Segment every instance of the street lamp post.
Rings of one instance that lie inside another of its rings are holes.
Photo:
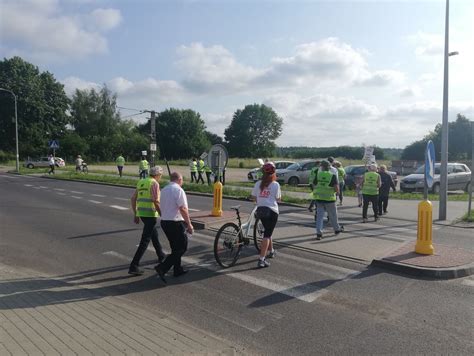
[[[4,91],[9,93],[13,95],[14,99],[15,107],[15,133],[16,153],[16,173],[19,173],[19,151],[18,132],[18,127],[17,108],[17,97],[14,93],[13,91],[7,89],[1,88],[0,87],[0,91]]]
[[[445,31],[444,67],[443,103],[442,124],[441,147],[440,181],[439,200],[439,220],[446,220],[447,212],[447,195],[448,179],[447,174],[448,152],[448,136],[449,132],[448,115],[448,81],[449,83],[448,66],[449,56],[460,54],[457,52],[449,52],[449,0],[446,0]]]

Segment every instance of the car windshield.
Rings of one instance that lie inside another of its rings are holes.
[[[425,167],[424,165],[420,166],[415,172],[417,174],[424,174],[424,168],[425,170],[424,166]],[[437,165],[435,167],[435,174],[440,174],[440,167],[441,166]]]
[[[298,170],[299,167],[300,169],[300,165],[298,163],[294,163],[292,164],[285,169],[290,170]]]

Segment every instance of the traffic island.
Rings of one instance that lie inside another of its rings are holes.
[[[228,222],[233,222],[237,223],[237,219],[235,211],[222,211],[222,216],[213,216],[210,211],[199,211],[195,212],[190,212],[190,218],[195,229],[196,230],[200,230],[207,229],[213,227],[219,227]],[[242,221],[246,221],[248,218],[248,214],[240,213]]]
[[[465,277],[474,274],[474,252],[469,250],[437,244],[433,255],[422,255],[415,252],[415,243],[410,242],[393,251],[388,255],[382,258],[373,260],[371,266],[383,268],[411,275],[443,279],[449,279]]]

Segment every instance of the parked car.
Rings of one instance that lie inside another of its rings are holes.
[[[309,184],[309,176],[312,168],[316,167],[316,160],[305,160],[298,162],[294,163],[285,169],[281,169],[276,172],[277,177],[277,181],[281,184],[287,184],[295,186],[301,184]]]
[[[358,176],[363,176],[366,171],[366,166],[362,165],[350,165],[346,167],[344,167],[346,175],[344,180],[345,182],[345,188],[350,189],[354,189],[355,187],[355,177]],[[392,178],[395,185],[396,186],[398,182],[397,172],[387,170],[386,172],[391,175]]]
[[[275,161],[274,163],[276,167],[277,170],[286,168],[292,164],[296,162],[292,161]],[[257,173],[259,169],[260,171],[260,167],[258,167],[253,169],[248,172],[248,180],[253,181],[257,181]]]
[[[448,163],[447,167],[448,179],[448,190],[461,190],[468,191],[472,174],[470,170],[465,164],[459,163]],[[400,183],[400,189],[404,192],[423,191],[424,187],[424,165],[422,165],[413,173],[403,178]],[[435,163],[435,172],[431,192],[435,193],[439,193],[440,187],[440,163]]]
[[[39,157],[41,158],[34,159],[28,158],[23,165],[27,168],[34,169],[32,168],[41,167],[49,167],[49,158],[47,157]],[[62,158],[58,157],[55,157],[55,166],[58,167],[63,167],[65,166],[65,162]]]

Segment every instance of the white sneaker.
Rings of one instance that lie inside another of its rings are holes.
[[[264,259],[265,260],[260,260],[259,258],[257,266],[258,268],[262,268],[269,267],[270,265],[270,263]]]

